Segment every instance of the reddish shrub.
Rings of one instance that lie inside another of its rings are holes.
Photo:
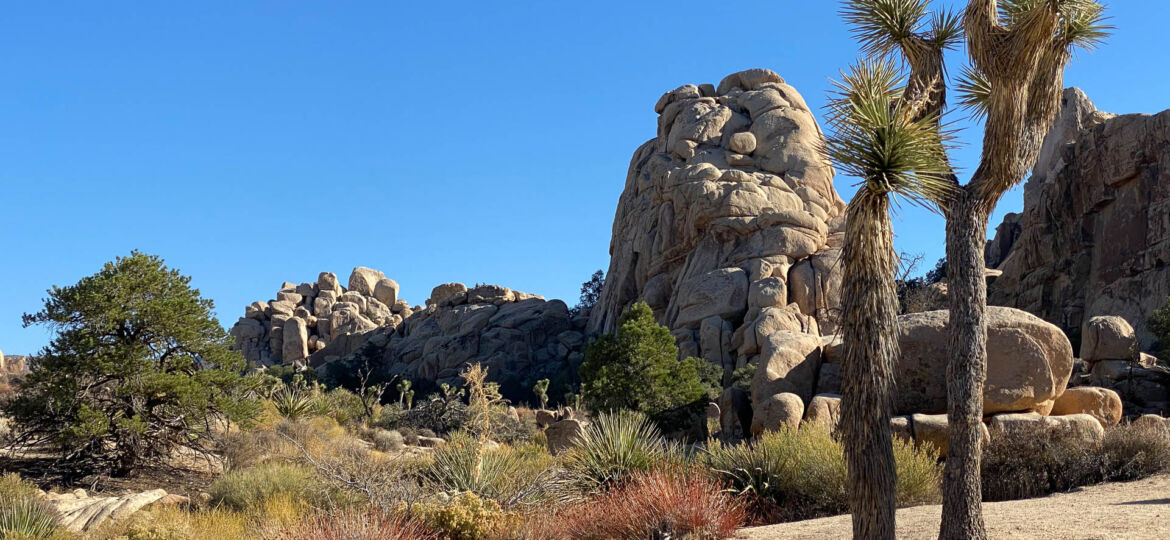
[[[435,534],[429,531],[416,521],[402,515],[385,516],[370,512],[338,511],[318,515],[282,532],[275,537],[279,540],[431,540],[439,537]]]
[[[698,469],[679,468],[636,474],[627,482],[591,501],[568,507],[555,515],[534,516],[528,523],[525,538],[536,540],[684,537],[698,540],[729,538],[746,521],[746,511],[742,503]]]

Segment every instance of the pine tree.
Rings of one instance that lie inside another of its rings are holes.
[[[230,338],[212,314],[213,304],[190,286],[190,279],[167,267],[159,257],[136,252],[106,264],[101,271],[67,287],[52,287],[41,312],[24,315],[24,325],[44,324],[57,331],[50,345],[41,351],[17,398],[4,405],[4,412],[16,425],[15,433],[21,442],[52,445],[78,471],[104,470],[125,475],[140,464],[166,461],[177,447],[209,452],[212,434],[228,421],[245,422],[256,414],[257,402],[247,398],[250,380],[240,376],[246,364],[240,353],[230,350]]]

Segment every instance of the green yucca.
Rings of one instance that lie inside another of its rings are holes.
[[[59,516],[47,503],[38,497],[36,488],[20,479],[16,474],[8,474],[0,478],[0,538],[43,539],[52,537],[60,531]]]
[[[585,489],[595,489],[607,487],[626,478],[632,473],[649,471],[667,464],[682,460],[682,450],[667,443],[657,428],[645,415],[629,411],[620,411],[609,413],[602,413],[590,424],[585,427],[575,446],[567,453],[565,465]]]
[[[271,400],[277,412],[287,419],[297,420],[314,416],[317,406],[317,397],[309,390],[285,386],[273,393]]]
[[[448,443],[434,452],[432,464],[422,471],[423,479],[439,491],[451,494],[471,492],[481,497],[493,500],[506,507],[543,496],[540,483],[552,476],[554,460],[544,448],[531,445],[523,445],[516,447],[504,445],[490,449],[473,437],[461,433],[453,436]]]

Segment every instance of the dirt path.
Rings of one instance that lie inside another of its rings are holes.
[[[1089,539],[1170,539],[1170,475],[1162,475],[1130,483],[1117,483],[1088,487],[1076,492],[1049,496],[1045,498],[984,504],[984,514],[990,537],[996,539],[1084,540]],[[843,539],[851,537],[851,523],[849,515],[742,530],[737,538],[753,540],[806,539]],[[942,506],[924,506],[899,510],[897,515],[898,539],[936,539]]]

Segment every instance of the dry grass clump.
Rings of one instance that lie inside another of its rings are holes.
[[[533,516],[525,526],[524,538],[535,540],[605,539],[620,538],[684,538],[700,540],[729,538],[747,520],[747,512],[741,500],[728,492],[701,470],[683,467],[673,467],[667,469],[634,474],[628,480],[591,501],[570,506],[555,514]]]
[[[286,463],[268,462],[251,468],[231,471],[219,478],[209,487],[210,501],[213,506],[242,511],[254,510],[260,508],[269,501],[279,496],[294,501],[310,502],[320,500],[321,493],[325,491],[323,484],[314,471],[306,466]]]

